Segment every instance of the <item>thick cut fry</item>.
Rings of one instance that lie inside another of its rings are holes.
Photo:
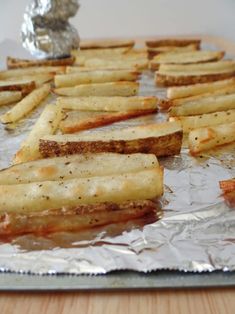
[[[54,89],[54,92],[59,95],[66,96],[133,96],[137,94],[138,92],[139,87],[139,83],[135,82],[131,82],[124,81],[120,82],[113,82],[103,83],[85,84],[79,85],[72,87],[58,88]]]
[[[99,58],[93,59],[89,59],[85,61],[84,66],[88,68],[97,69],[119,69],[134,68],[138,70],[148,69],[148,61],[147,57],[145,58],[132,59],[128,59],[118,60],[120,59],[115,60],[115,59],[110,60],[106,59],[97,59]]]
[[[221,189],[222,189],[224,193],[228,193],[234,191],[235,191],[235,178],[232,179],[226,180],[224,180],[219,182],[220,188]]]
[[[67,74],[78,73],[84,72],[89,73],[87,72],[102,71],[118,71],[123,70],[133,72],[141,72],[138,68],[138,71],[135,67],[131,67],[123,68],[123,69],[112,67],[114,68],[104,68],[100,69],[88,67],[82,66],[69,66],[67,67],[66,68],[66,72]]]
[[[167,89],[167,97],[170,99],[180,98],[187,97],[204,94],[207,93],[213,93],[221,89],[232,87],[235,87],[235,78],[230,78],[232,79],[227,79],[214,82],[198,84],[176,87],[171,87]]]
[[[179,121],[181,124],[184,132],[188,133],[194,129],[222,124],[231,123],[231,122],[235,122],[235,109],[231,110],[218,112],[206,114],[193,116],[188,116],[186,117],[182,116],[176,117],[172,117],[171,116],[170,121]]]
[[[199,49],[197,45],[195,44],[189,44],[189,45],[181,47],[173,46],[167,46],[155,47],[151,48],[149,47],[147,48],[148,58],[151,59],[155,56],[161,54],[161,53],[174,52],[181,52],[190,51],[194,51]]]
[[[23,95],[22,97],[22,92],[20,91],[3,91],[1,92],[0,93],[0,106],[9,104],[15,102],[16,102],[22,99]]]
[[[155,213],[157,208],[155,203],[149,200],[140,200],[136,201],[128,201],[120,204],[110,203],[83,205],[78,205],[72,208],[65,208],[48,210],[41,212],[33,212],[20,214],[16,213],[9,213],[0,215],[0,236],[7,236],[26,234],[30,233],[37,234],[46,234],[54,232],[66,232],[79,231],[109,224],[120,223],[124,223],[127,221],[139,218],[151,213]]]
[[[81,41],[80,44],[80,48],[81,50],[86,49],[93,49],[113,48],[128,47],[132,48],[135,44],[135,41],[133,40],[118,40],[112,39],[114,40],[109,39],[111,40],[93,40]]]
[[[74,63],[75,59],[74,57],[69,57],[57,59],[53,59],[35,60],[21,59],[17,58],[7,57],[7,65],[8,69],[23,68],[34,67],[34,66],[38,67],[43,66],[62,66],[71,65]]]
[[[47,73],[43,74],[27,75],[15,77],[11,77],[8,79],[9,85],[12,81],[19,82],[25,81],[31,82],[35,82],[36,86],[39,87],[39,86],[52,80],[53,79],[55,74],[53,73]]]
[[[70,154],[85,153],[114,152],[128,154],[141,152],[142,153],[151,153],[157,156],[168,156],[180,153],[182,141],[182,129],[179,122],[167,122],[163,123],[141,126],[105,131],[93,132],[88,134],[64,135],[55,135],[43,137],[40,141],[40,151],[44,157],[57,156],[62,156]]]
[[[0,171],[0,185],[16,184],[29,183],[41,181],[52,181],[65,180],[77,178],[87,178],[97,176],[105,176],[129,173],[133,173],[144,170],[159,167],[159,166],[156,156],[151,154],[134,154],[128,155],[108,153],[102,153],[98,154],[90,154],[74,155],[63,157],[50,158],[37,160],[16,165]]]
[[[32,90],[36,88],[36,85],[34,81],[30,81],[26,80],[27,81],[0,81],[0,92],[3,91],[24,91],[24,93],[28,93],[32,91]]]
[[[44,85],[33,91],[23,99],[19,102],[11,109],[0,117],[1,122],[4,123],[10,123],[18,121],[26,115],[36,107],[49,95],[50,91],[50,85],[48,84]]]
[[[230,94],[226,95],[223,95],[204,97],[201,99],[196,100],[188,102],[180,106],[175,106],[171,107],[169,112],[170,116],[179,116],[198,115],[207,113],[211,113],[219,111],[225,111],[233,109],[235,109],[235,94]]]
[[[163,191],[163,169],[159,167],[133,173],[129,173],[118,175],[74,179],[55,181],[47,181],[24,184],[12,185],[0,185],[0,212],[21,212],[44,211],[44,210],[61,208],[65,206],[72,207],[82,204],[95,204],[105,202],[121,203],[126,201],[152,199],[162,195]]]
[[[86,65],[87,61],[89,63],[95,63],[94,67],[96,64],[101,62],[105,65],[109,62],[113,61],[118,62],[123,62],[134,61],[138,62],[138,60],[146,60],[147,62],[147,56],[148,58],[147,52],[128,52],[124,54],[121,54],[113,55],[107,54],[90,57],[86,57],[81,55],[76,56],[75,65],[79,65],[82,66]]]
[[[57,105],[62,107],[63,109],[85,111],[113,111],[117,112],[124,111],[149,110],[157,110],[157,106],[158,100],[155,96],[145,96],[123,97],[119,96],[113,97],[107,97],[103,96],[99,97],[92,96],[90,97],[61,97],[57,98]]]
[[[162,64],[184,64],[201,63],[215,61],[217,61],[223,58],[224,54],[224,52],[220,51],[190,51],[188,52],[171,52],[157,55],[150,63],[150,69],[153,70],[158,70],[159,66]]]
[[[46,66],[44,67],[32,67],[20,69],[15,69],[3,71],[0,71],[0,80],[4,80],[6,79],[20,77],[24,76],[33,75],[53,73],[65,73],[65,71],[66,67],[64,66]]]
[[[62,117],[62,110],[58,107],[51,104],[46,106],[38,119],[29,134],[26,139],[22,144],[20,150],[16,154],[13,161],[14,164],[20,163],[41,158],[39,151],[39,140],[42,136],[46,135],[53,134],[56,130]]]
[[[67,112],[64,117],[60,124],[60,130],[64,133],[73,133],[78,132],[84,130],[95,128],[107,125],[112,123],[129,119],[154,113],[158,110],[156,109],[149,109],[145,110],[141,110],[121,112],[113,112],[109,113],[99,112],[90,111],[86,112],[75,111]]]
[[[55,86],[58,87],[66,87],[75,86],[80,84],[101,83],[107,82],[126,81],[135,81],[137,80],[139,76],[139,72],[135,71],[131,71],[121,70],[117,71],[101,70],[96,70],[98,71],[81,72],[70,74],[60,75],[56,75],[55,78]]]
[[[194,130],[189,133],[189,144],[190,152],[193,156],[199,154],[204,151],[209,150],[215,147],[233,142],[235,141],[235,122],[231,123],[218,125],[219,126],[210,127],[206,128],[202,128]]]
[[[188,39],[166,38],[162,38],[164,39],[149,40],[145,42],[147,47],[162,47],[166,46],[181,47],[187,46],[191,44],[196,44],[199,49],[201,41],[200,39]]]
[[[83,57],[86,59],[97,57],[112,56],[116,55],[119,56],[126,53],[127,52],[132,48],[130,47],[122,47],[118,48],[100,48],[92,49],[76,50],[72,50],[71,53],[73,56],[78,57],[76,56]]]

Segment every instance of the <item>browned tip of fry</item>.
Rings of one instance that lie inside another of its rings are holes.
[[[17,58],[7,57],[7,65],[8,69],[25,68],[29,67],[50,66],[68,66],[73,64],[75,60],[75,57],[71,56],[69,57],[62,58],[56,59],[49,59],[37,60],[21,59]]]
[[[12,84],[10,81],[6,81],[8,82],[4,85],[0,85],[0,91],[22,91],[24,95],[25,95],[29,93],[34,89],[36,88],[36,85],[34,81],[23,82],[19,82],[19,83],[14,81],[14,83],[12,80]]]
[[[80,49],[86,49],[107,48],[111,48],[128,47],[132,47],[135,45],[135,41],[133,40],[88,40],[84,41],[81,41],[80,44]]]
[[[199,49],[201,41],[200,39],[186,39],[168,38],[164,38],[162,39],[148,40],[145,42],[147,47],[154,47],[169,46],[182,47],[186,46],[190,44],[196,44]]]
[[[231,192],[235,190],[235,178],[232,178],[234,179],[220,181],[219,183],[220,189],[222,189],[224,193],[226,193]]]

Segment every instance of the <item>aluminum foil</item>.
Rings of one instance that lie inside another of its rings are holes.
[[[224,203],[219,187],[218,182],[235,176],[235,145],[226,146],[226,148],[218,149],[211,154],[207,153],[195,159],[189,155],[188,150],[184,144],[180,157],[176,156],[160,159],[160,163],[165,167],[164,181],[165,185],[165,193],[159,204],[162,208],[161,219],[143,226],[141,222],[136,224],[128,224],[124,226],[113,225],[78,234],[60,233],[44,238],[32,236],[21,236],[9,242],[0,242],[0,270],[40,274],[57,274],[61,273],[74,274],[104,274],[110,271],[124,269],[146,272],[163,269],[169,269],[198,272],[219,270],[228,271],[235,270],[235,212]],[[8,130],[0,125],[0,167],[8,166],[12,156],[38,116],[44,105],[42,104],[39,109],[15,126],[8,126]],[[141,80],[141,89],[140,94],[165,96],[165,90],[156,88],[153,82],[153,74],[145,73]],[[165,114],[158,114],[130,120],[105,127],[107,129],[139,124],[149,123],[166,119]],[[9,107],[1,107],[0,113],[5,112]]]
[[[77,30],[68,22],[69,18],[75,15],[79,7],[78,0],[31,0],[30,4],[27,7],[24,16],[24,21],[22,25],[22,30],[21,34],[23,46],[34,56],[37,58],[54,58],[69,56],[71,49],[79,47],[79,38]]]

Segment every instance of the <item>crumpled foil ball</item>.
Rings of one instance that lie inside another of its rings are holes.
[[[69,18],[75,15],[79,7],[78,0],[32,0],[30,4],[26,8],[24,16],[24,21],[22,25],[22,30],[21,34],[23,46],[34,56],[37,58],[55,58],[64,57],[70,55],[71,49],[79,47],[79,38],[77,30],[68,22]]]

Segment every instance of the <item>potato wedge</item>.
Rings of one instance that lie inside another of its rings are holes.
[[[96,49],[113,48],[129,47],[131,48],[135,45],[135,41],[133,40],[119,40],[111,39],[109,40],[91,40],[81,41],[80,44],[80,48],[81,50],[88,49]]]
[[[71,154],[82,153],[114,152],[127,154],[138,153],[149,153],[154,154],[157,156],[168,156],[180,153],[182,141],[182,129],[179,122],[168,122],[156,124],[148,125],[105,131],[93,132],[88,134],[64,135],[56,135],[46,136],[40,139],[40,151],[43,157],[62,156]]]
[[[188,102],[180,106],[174,106],[170,108],[169,115],[172,116],[179,116],[198,115],[206,113],[211,113],[219,111],[225,111],[233,109],[235,109],[235,94],[233,93],[234,94],[222,95],[218,95],[214,96],[204,97],[200,99]]]
[[[138,92],[139,87],[139,83],[135,82],[121,81],[123,82],[109,82],[105,83],[83,84],[72,87],[70,87],[58,88],[54,89],[54,92],[59,95],[66,96],[133,96],[137,94]]]
[[[55,232],[65,232],[80,231],[110,224],[123,223],[130,220],[134,220],[147,215],[148,214],[156,212],[157,207],[155,203],[149,200],[140,200],[136,201],[129,201],[119,204],[111,203],[107,203],[83,205],[78,205],[72,208],[64,208],[48,210],[41,212],[34,212],[17,214],[13,212],[0,215],[0,236],[6,236],[21,235],[31,233],[38,235],[43,235]]]
[[[11,78],[26,76],[31,75],[45,74],[52,73],[65,73],[66,66],[46,66],[44,67],[33,67],[18,69],[14,69],[2,71],[0,71],[0,80],[3,80]]]
[[[33,91],[19,102],[11,109],[4,114],[0,116],[0,119],[2,123],[10,123],[18,121],[26,115],[36,107],[49,95],[50,91],[50,86],[51,85],[47,84],[38,88]]]
[[[15,164],[24,162],[41,158],[39,151],[39,139],[45,135],[54,134],[62,118],[62,109],[52,104],[48,104],[44,109],[27,137],[23,142],[20,149],[17,152],[14,158],[13,163]]]
[[[0,92],[0,106],[5,105],[7,105],[11,103],[16,102],[22,99],[23,96],[21,91],[4,91]]]
[[[174,52],[178,52],[195,51],[199,49],[199,48],[197,44],[188,44],[190,45],[180,47],[174,46],[168,46],[154,47],[150,48],[150,47],[147,48],[148,58],[151,59],[155,56],[161,54],[161,53]]]
[[[28,93],[30,92],[37,87],[34,81],[29,81],[25,80],[27,81],[0,81],[0,92],[3,91],[25,91],[23,92]]]
[[[89,111],[113,111],[117,112],[124,111],[151,110],[157,110],[158,106],[158,99],[154,96],[142,96],[126,97],[116,96],[112,97],[98,96],[92,96],[88,97],[61,97],[57,98],[57,105],[64,109],[70,110]]]
[[[211,127],[197,129],[190,132],[189,135],[189,143],[190,153],[193,155],[197,155],[204,151],[209,150],[218,146],[230,143],[235,141],[235,122],[231,122],[233,123],[223,124]]]
[[[188,116],[170,117],[170,121],[179,121],[181,124],[184,132],[187,133],[193,130],[194,129],[205,127],[213,126],[215,125],[224,124],[228,123],[235,122],[235,109],[231,110],[212,113],[193,116]]]
[[[97,69],[119,69],[134,68],[138,70],[148,69],[148,60],[146,56],[146,58],[122,59],[110,59],[112,60],[106,59],[98,59],[100,58],[89,59],[84,62],[84,66],[88,68]]]
[[[96,70],[98,71],[80,72],[71,74],[57,75],[55,77],[55,86],[58,87],[68,87],[75,86],[80,84],[101,83],[109,82],[124,81],[136,81],[138,78],[140,73],[136,71],[132,71],[122,70],[117,71],[101,70]]]
[[[172,87],[168,88],[167,91],[167,98],[172,99],[187,97],[191,97],[192,96],[210,93],[213,93],[221,89],[227,89],[225,88],[235,87],[235,78],[231,78],[229,79],[219,80],[219,81],[207,83],[195,84],[186,86]]]
[[[116,175],[97,177],[69,179],[69,180],[35,182],[26,184],[8,185],[0,185],[0,213],[11,212],[17,213],[22,212],[43,211],[45,210],[61,208],[65,206],[72,207],[82,204],[95,204],[105,202],[121,203],[127,201],[151,199],[163,195],[163,169],[160,167],[132,173],[128,173]]]
[[[151,48],[154,47],[162,47],[166,46],[181,47],[187,46],[191,44],[194,44],[198,46],[196,47],[200,47],[201,40],[199,39],[190,39],[172,38],[161,38],[163,39],[158,39],[148,40],[145,42],[146,46]]]
[[[74,63],[75,59],[74,57],[70,57],[55,59],[34,60],[23,59],[8,57],[7,58],[7,65],[8,69],[25,68],[32,67],[37,66],[35,67],[54,66],[64,66],[71,65]]]
[[[47,158],[24,163],[7,168],[0,171],[0,185],[19,184],[36,182],[41,181],[55,181],[72,179],[77,178],[88,178],[96,176],[105,176],[137,172],[143,170],[155,168],[159,166],[156,156],[151,154],[133,154],[129,155],[109,153],[101,153],[99,154],[92,154],[72,155],[64,157]]]
[[[71,51],[72,56],[77,57],[77,56],[82,57],[83,57],[86,59],[102,56],[100,57],[108,56],[112,56],[117,55],[119,56],[131,50],[131,47],[120,47],[118,48],[97,48],[91,49],[75,50],[75,49]]]
[[[67,112],[62,120],[60,124],[60,130],[64,133],[73,133],[81,131],[99,127],[111,124],[115,122],[126,120],[154,113],[156,113],[157,109],[149,109],[145,110],[141,110],[121,112],[112,112],[108,113],[91,111],[86,112],[76,111]]]

